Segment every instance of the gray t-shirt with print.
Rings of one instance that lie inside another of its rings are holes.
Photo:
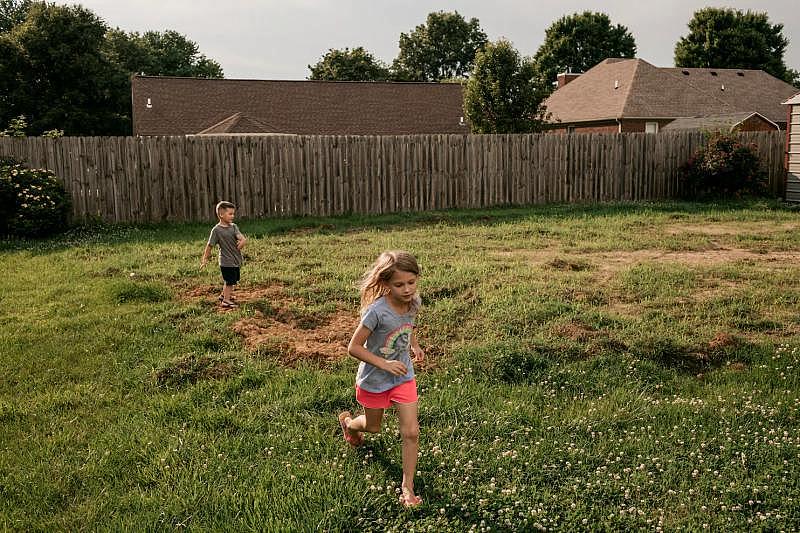
[[[385,297],[380,297],[365,310],[362,316],[361,323],[371,331],[364,346],[372,353],[388,360],[397,360],[405,364],[408,372],[402,376],[397,376],[362,361],[358,368],[356,383],[359,387],[369,392],[377,393],[384,392],[412,379],[415,375],[410,354],[411,338],[413,331],[416,306],[412,306],[412,310],[403,314],[399,314],[390,307]]]
[[[207,245],[212,246],[219,244],[219,265],[223,267],[240,267],[243,261],[241,252],[237,246],[237,237],[241,234],[236,224],[232,224],[227,227],[219,223],[212,228]]]

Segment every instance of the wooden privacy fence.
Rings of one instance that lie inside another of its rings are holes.
[[[243,218],[303,215],[363,214],[542,203],[657,200],[679,195],[679,168],[707,140],[699,131],[651,134],[330,136],[130,137],[0,138],[0,156],[14,156],[34,166],[53,169],[71,194],[75,218],[97,217],[110,222],[136,222],[212,220],[214,204],[222,198],[236,203]],[[769,176],[771,192],[783,195],[784,179],[784,132],[755,132],[739,134],[743,141],[757,145]]]

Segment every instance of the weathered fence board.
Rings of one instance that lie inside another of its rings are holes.
[[[673,198],[680,194],[679,169],[707,140],[699,131],[654,134],[594,134],[338,136],[198,137],[130,137],[0,138],[0,156],[13,156],[33,166],[52,169],[63,182],[72,199],[76,219],[95,218],[113,222],[137,222],[205,220],[213,216],[212,206],[222,198],[236,203],[241,217],[386,213],[390,212],[560,202],[635,201]],[[771,193],[782,196],[785,186],[785,132],[751,132],[739,134],[742,142],[754,144],[764,163]]]

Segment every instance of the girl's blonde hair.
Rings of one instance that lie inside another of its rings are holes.
[[[389,293],[387,285],[396,271],[409,272],[419,277],[420,271],[416,258],[408,252],[400,250],[382,252],[370,269],[365,272],[360,282],[359,286],[361,297],[361,310],[365,309],[380,297]],[[420,304],[419,296],[415,296],[411,306],[416,310]]]

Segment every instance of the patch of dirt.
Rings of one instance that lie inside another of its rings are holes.
[[[580,342],[584,342],[603,334],[590,326],[577,322],[570,322],[556,327],[554,331],[561,336]]]
[[[711,350],[716,350],[723,349],[729,347],[735,347],[740,344],[739,340],[731,334],[724,332],[718,332],[713,339],[710,340],[707,347]]]
[[[263,286],[249,287],[245,285],[238,287],[235,292],[235,302],[251,309],[253,316],[237,320],[232,326],[233,331],[242,336],[246,349],[255,354],[276,359],[283,365],[294,367],[301,362],[310,362],[324,366],[348,356],[347,345],[359,322],[358,310],[342,308],[328,315],[317,312],[304,312],[297,308],[302,308],[304,301],[287,296],[284,288],[280,283]],[[219,285],[200,285],[182,292],[182,298],[190,300],[206,300],[215,305],[218,313],[236,311],[216,305],[220,289]],[[438,355],[432,346],[427,351],[429,358],[414,367],[420,369],[434,368],[435,364],[430,357]]]
[[[234,299],[241,306],[250,306],[254,316],[240,319],[233,324],[232,330],[243,337],[245,347],[251,352],[275,358],[287,366],[295,366],[301,361],[310,361],[325,364],[348,356],[347,347],[350,337],[358,324],[358,313],[354,310],[340,310],[328,316],[318,313],[304,313],[296,309],[304,304],[302,300],[289,297],[281,284],[254,286],[243,284],[235,288]],[[205,300],[215,305],[216,311],[222,313],[237,311],[219,306],[217,299],[220,293],[220,285],[200,285],[184,291],[182,297],[189,300]]]
[[[314,329],[304,329],[296,323],[284,323],[272,317],[260,316],[239,320],[232,326],[232,330],[243,337],[246,348],[252,352],[276,358],[284,365],[295,366],[301,361],[310,361],[326,364],[348,356],[347,347],[350,337],[358,325],[358,315],[352,311],[340,310],[325,319]],[[277,306],[278,302],[270,302]]]

